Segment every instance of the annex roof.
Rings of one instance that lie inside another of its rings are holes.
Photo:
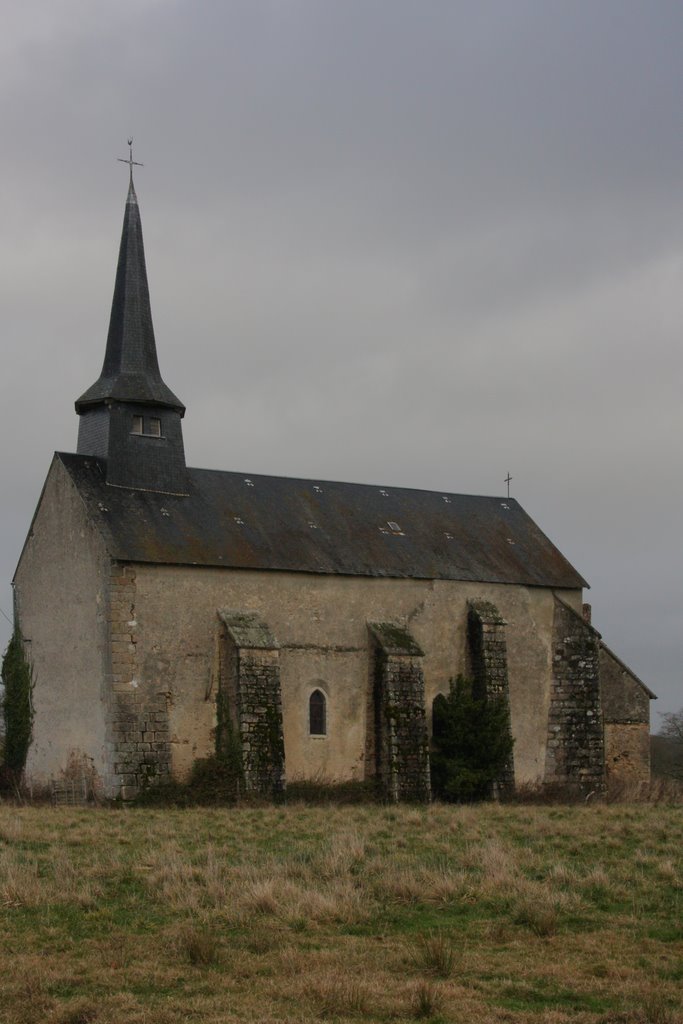
[[[126,561],[381,577],[464,580],[576,589],[588,585],[514,499],[460,495],[445,492],[288,478],[188,468],[188,495],[182,496],[107,486],[103,462],[91,456],[57,453],[103,536],[112,557]]]

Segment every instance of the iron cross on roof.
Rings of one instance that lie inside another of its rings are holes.
[[[504,481],[507,485],[507,496],[509,499],[510,495],[510,483],[513,478],[511,476],[508,471],[507,475]]]
[[[118,162],[123,162],[129,164],[130,178],[130,186],[133,187],[133,177],[132,166],[145,166],[141,163],[133,160],[132,155],[132,148],[133,138],[131,137],[127,140],[129,147],[129,159],[121,158],[117,158]]]

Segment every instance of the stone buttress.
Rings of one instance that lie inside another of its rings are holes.
[[[279,646],[267,626],[254,614],[219,610],[219,618],[223,627],[220,646],[219,703],[217,750],[219,756],[224,752],[221,748],[230,741],[228,734],[231,730],[241,753],[244,792],[271,796],[281,792],[285,789],[285,761],[279,656]]]
[[[105,781],[105,793],[131,800],[146,786],[169,778],[171,763],[168,705],[168,695],[155,681],[142,679],[137,650],[138,625],[136,615],[136,569],[132,566],[112,562],[109,592],[109,681],[107,705],[106,737],[108,772]]]
[[[605,781],[604,742],[600,679],[600,634],[575,610],[555,595],[553,634],[552,683],[545,772],[545,783],[559,785],[584,793],[603,790]]]
[[[473,685],[473,695],[478,699],[494,700],[502,702],[507,710],[508,733],[511,731],[510,716],[507,649],[505,630],[506,622],[494,604],[487,601],[469,601],[468,606],[468,646]],[[509,795],[514,789],[514,756],[512,752],[494,784],[493,797]]]
[[[375,670],[374,677],[374,695],[376,775],[381,796],[389,802],[408,801],[429,801],[431,796],[428,734],[425,707],[423,664],[423,652],[404,627],[386,622],[368,624],[374,647]]]

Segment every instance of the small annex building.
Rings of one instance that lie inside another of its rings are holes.
[[[602,788],[607,775],[645,781],[649,776],[649,689],[606,647],[585,613],[584,580],[513,499],[188,468],[182,438],[183,404],[161,379],[152,324],[139,207],[130,177],[104,363],[100,377],[76,402],[79,424],[77,454],[55,453],[14,578],[15,616],[34,670],[34,733],[27,769],[38,782],[57,777],[75,763],[85,765],[104,796],[130,798],[149,781],[187,774],[195,760],[213,753],[229,726],[240,747],[246,788],[268,793],[283,789],[287,779],[375,779],[386,799],[429,799],[429,741],[433,701],[461,671],[473,679],[480,692],[507,700],[514,750],[499,788],[519,783],[571,785],[587,791]]]

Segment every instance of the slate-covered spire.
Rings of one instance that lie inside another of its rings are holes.
[[[175,409],[183,416],[185,407],[162,380],[159,368],[152,319],[139,206],[131,175],[125,210],[104,364],[99,378],[76,402],[76,411],[80,414],[90,406],[108,399],[166,406]]]
[[[79,417],[78,453],[104,459],[107,483],[135,489],[176,493],[186,493],[186,472],[181,421],[186,408],[163,381],[159,369],[152,319],[139,208],[132,177],[133,159],[130,151],[130,176],[104,362],[100,378],[74,403]]]

